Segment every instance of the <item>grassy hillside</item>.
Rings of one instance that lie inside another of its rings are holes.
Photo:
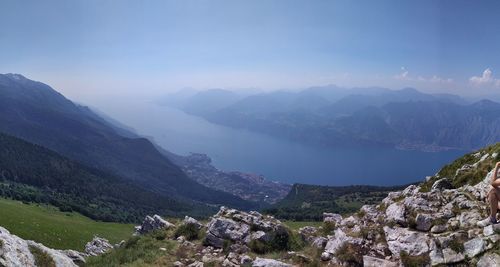
[[[166,157],[160,153],[150,141],[144,138],[130,138],[122,135],[125,131],[117,131],[117,127],[110,124],[87,108],[75,104],[45,84],[27,79],[21,75],[8,74],[4,75],[0,74],[0,131],[38,145],[45,147],[81,164],[94,168],[124,179],[132,185],[139,187],[167,199],[165,208],[172,208],[172,213],[177,213],[180,205],[190,209],[192,213],[196,211],[203,213],[208,207],[197,203],[205,203],[229,206],[241,209],[249,209],[255,207],[255,205],[236,196],[208,188],[187,177],[183,171]],[[149,203],[159,203],[162,201],[149,201]]]
[[[441,178],[449,178],[454,187],[457,188],[467,184],[474,185],[482,181],[487,174],[494,168],[496,162],[500,161],[500,142],[467,154],[455,160],[449,164],[444,166],[437,174],[422,184],[422,191],[429,191],[435,181]],[[459,170],[464,166],[471,166],[477,163],[477,168],[471,168]],[[483,161],[481,157],[485,157]]]
[[[281,219],[300,221],[315,221],[322,220],[322,216],[323,212],[329,212],[345,214],[355,212],[362,206],[366,204],[374,204],[379,202],[387,196],[388,192],[400,190],[406,186],[383,187],[373,186],[323,186],[299,184],[295,184],[289,194],[281,201],[264,211],[266,213],[271,214]]]
[[[95,234],[108,239],[113,243],[128,239],[131,235],[133,231],[133,224],[126,224],[97,222],[74,212],[61,212],[56,208],[52,206],[36,204],[24,204],[21,202],[0,198],[0,226],[4,227],[14,234],[26,239],[34,240],[52,248],[83,250],[85,244],[92,239]]]
[[[38,145],[32,144],[18,138],[0,133],[0,196],[31,202],[51,204],[58,207],[63,211],[76,211],[93,219],[105,221],[122,222],[138,222],[147,214],[155,213],[171,216],[189,214],[195,217],[192,206],[160,194],[148,191],[119,177],[96,169],[90,168],[64,157],[55,152]]]

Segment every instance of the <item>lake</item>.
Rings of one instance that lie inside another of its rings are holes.
[[[126,125],[135,128],[139,134],[153,138],[159,145],[172,152],[183,155],[193,152],[204,153],[211,157],[215,166],[223,170],[236,170],[261,174],[272,180],[276,180],[288,183],[303,183],[325,185],[345,185],[358,184],[381,185],[400,185],[422,180],[428,175],[432,175],[445,164],[464,154],[464,151],[429,152],[407,151],[392,149],[330,149],[308,146],[253,132],[213,124],[201,118],[189,115],[179,110],[147,102],[122,102],[116,101],[111,105],[105,102],[94,106]]]

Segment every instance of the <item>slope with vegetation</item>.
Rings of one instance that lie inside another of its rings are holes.
[[[18,74],[0,75],[0,131],[8,134],[48,148],[70,159],[90,167],[113,175],[127,181],[132,185],[143,188],[152,194],[159,194],[166,198],[172,198],[179,202],[183,202],[199,210],[203,209],[207,206],[195,204],[200,202],[216,205],[227,205],[245,209],[254,207],[254,204],[233,195],[208,188],[187,177],[180,168],[159,152],[148,139],[126,136],[114,126],[87,108],[75,104],[57,92],[48,85],[30,80]]]
[[[287,196],[276,204],[264,210],[265,213],[271,214],[281,219],[297,221],[321,221],[323,218],[323,213],[327,212],[345,214],[352,213],[358,210],[362,205],[379,203],[390,192],[402,189],[404,186],[385,187],[356,185],[357,186],[324,186],[300,184],[295,184]]]
[[[8,197],[29,202],[46,203],[59,207],[62,211],[75,211],[94,219],[109,221],[134,222],[143,218],[146,214],[157,213],[168,215],[186,214],[193,211],[191,206],[160,194],[148,191],[121,178],[96,169],[89,168],[38,145],[32,144],[14,137],[0,133],[0,196]]]
[[[128,239],[133,231],[133,225],[127,224],[100,222],[95,221],[75,212],[61,212],[55,207],[49,205],[39,204],[29,204],[7,199],[0,198],[0,226],[6,228],[12,233],[24,239],[34,240],[50,247],[58,249],[72,249],[82,251],[86,243],[91,240],[96,235],[103,237],[110,240],[110,242],[117,243],[124,239]]]
[[[401,190],[391,192],[377,204],[363,205],[359,211],[348,216],[325,212],[323,225],[305,225],[298,230],[290,229],[274,219],[254,212],[247,213],[223,208],[200,231],[193,227],[190,231],[181,231],[187,236],[196,236],[191,240],[177,239],[176,230],[164,231],[130,239],[131,244],[99,257],[90,259],[89,263],[99,266],[105,265],[114,266],[147,266],[165,263],[181,266],[239,266],[242,262],[253,263],[257,266],[426,266],[497,266],[500,261],[500,230],[498,226],[479,227],[476,223],[487,215],[485,208],[484,198],[489,187],[489,169],[498,159],[499,143],[458,159],[441,170],[438,175],[447,175],[430,179],[418,185],[411,185]],[[321,191],[313,187],[308,190],[311,197]],[[432,185],[430,191],[426,189],[428,184]],[[164,253],[157,252],[163,247]],[[177,229],[183,228],[182,223]]]

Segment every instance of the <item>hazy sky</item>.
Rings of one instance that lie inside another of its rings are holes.
[[[76,99],[88,95],[141,94],[152,95],[185,87],[208,88],[297,88],[312,85],[335,84],[346,86],[384,86],[395,88],[410,86],[426,91],[479,94],[500,92],[500,1],[421,1],[369,1],[258,0],[196,1],[122,1],[85,0],[77,1],[32,1],[0,0],[0,73],[15,72],[50,84],[63,93]]]

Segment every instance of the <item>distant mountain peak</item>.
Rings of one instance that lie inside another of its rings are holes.
[[[4,75],[14,80],[26,80],[28,79],[24,76],[20,74],[12,73],[8,73]]]

